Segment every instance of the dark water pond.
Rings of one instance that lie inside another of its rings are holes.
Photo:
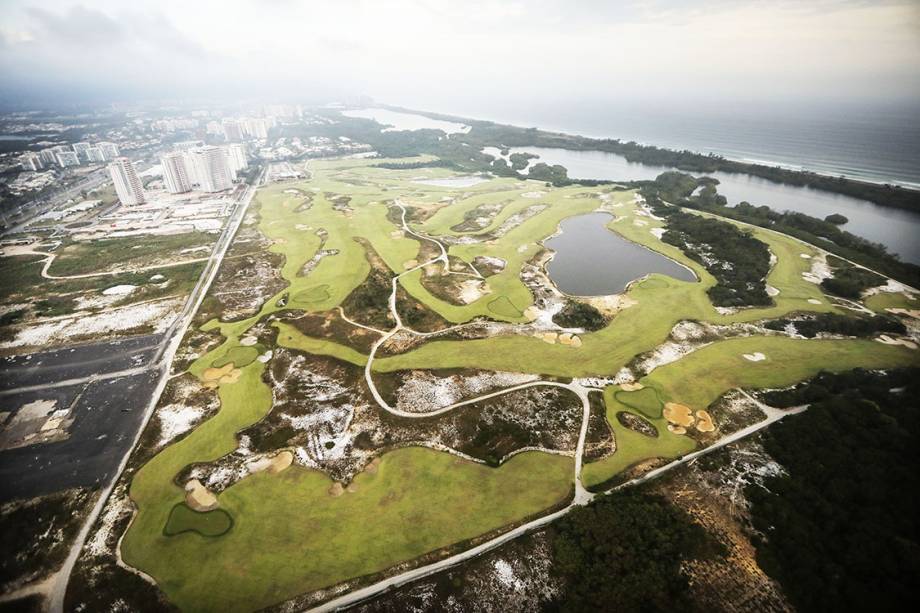
[[[608,213],[591,213],[566,219],[561,224],[561,233],[545,242],[546,246],[556,252],[547,269],[548,274],[560,290],[570,295],[585,296],[611,295],[622,292],[628,283],[649,273],[661,273],[684,281],[693,281],[697,279],[689,269],[657,253],[629,241],[605,227],[613,219]]]
[[[899,254],[902,260],[920,264],[920,214],[909,211],[879,206],[863,200],[804,187],[780,184],[744,174],[716,172],[706,174],[719,180],[718,192],[725,196],[731,207],[744,200],[756,205],[766,205],[778,211],[791,210],[822,218],[832,213],[841,213],[850,220],[842,228],[869,240],[885,245],[891,253]],[[662,172],[674,169],[666,167],[631,163],[621,156],[599,151],[572,151],[563,149],[531,147],[513,147],[509,153],[528,152],[540,155],[539,159],[530,161],[564,165],[570,177],[581,179],[633,180],[652,180]]]

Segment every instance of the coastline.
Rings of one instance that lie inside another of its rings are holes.
[[[920,183],[899,179],[859,176],[845,172],[835,173],[811,169],[807,166],[785,160],[780,161],[756,158],[735,157],[713,151],[711,154],[726,162],[737,164],[779,169],[784,171],[830,179],[838,179],[842,177],[851,182],[881,187],[889,186],[920,193]],[[656,144],[638,140],[625,140],[616,136],[604,136],[579,133],[551,128],[534,127],[539,131],[547,134],[598,141],[619,141],[623,143],[633,142],[640,146],[675,153],[686,151],[702,157],[710,156],[709,152],[687,149],[680,149],[673,145]],[[420,115],[434,119],[457,122],[467,125],[482,123],[509,127],[521,130],[529,130],[533,128],[513,123],[506,123],[485,119],[477,119],[458,115],[439,113],[434,111],[418,110],[379,102],[378,107],[394,111]],[[738,174],[750,174],[743,171],[721,170],[723,172],[734,172]],[[687,171],[691,174],[705,175],[707,173]],[[573,149],[573,151],[588,151],[593,149]],[[634,164],[655,165],[629,161]],[[534,145],[542,147],[547,145]]]

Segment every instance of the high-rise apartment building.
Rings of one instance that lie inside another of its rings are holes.
[[[86,158],[86,161],[93,163],[106,161],[105,157],[100,147],[95,146],[89,148],[84,151],[84,154]]]
[[[63,168],[75,166],[80,166],[80,160],[74,151],[59,151],[56,153],[57,163]]]
[[[224,148],[227,156],[228,164],[234,179],[235,179],[239,171],[245,168],[248,164],[248,160],[245,145],[241,144],[232,144]]]
[[[30,171],[38,171],[43,169],[44,165],[40,156],[34,153],[25,153],[18,159],[23,170]]]
[[[190,179],[186,164],[186,156],[181,152],[172,152],[160,158],[163,172],[163,177],[168,191],[175,194],[189,192],[192,188],[192,180]]]
[[[102,152],[105,161],[111,161],[118,157],[120,153],[118,146],[114,143],[110,142],[101,142],[96,145]]]
[[[233,184],[232,174],[227,159],[227,155],[222,148],[211,146],[205,146],[189,152],[193,162],[195,177],[200,189],[206,192],[216,192],[230,189]]]
[[[243,135],[240,124],[237,120],[229,119],[224,119],[222,122],[222,126],[225,138],[229,142],[238,142],[242,141]]]
[[[147,201],[142,184],[137,174],[133,164],[128,158],[120,157],[115,159],[113,163],[109,164],[108,169],[113,180],[116,192],[121,202],[126,205],[130,205],[141,204]]]
[[[51,148],[47,148],[39,151],[38,154],[44,166],[46,166],[58,163],[57,162],[56,152]]]
[[[91,148],[90,144],[86,142],[79,142],[72,145],[74,153],[76,153],[81,162],[86,162],[90,160],[87,157],[86,151]]]

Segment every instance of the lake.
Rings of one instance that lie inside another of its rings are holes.
[[[606,227],[613,217],[607,213],[590,213],[565,219],[560,225],[561,233],[544,242],[545,246],[557,252],[547,266],[547,273],[559,289],[569,295],[582,296],[599,296],[621,293],[628,283],[649,273],[661,273],[683,281],[696,281],[696,276],[689,269],[662,255],[629,241]]]
[[[791,210],[822,218],[832,213],[839,213],[850,219],[843,229],[874,242],[884,244],[891,253],[899,254],[904,261],[920,264],[920,215],[909,211],[879,206],[867,201],[804,187],[785,185],[744,174],[717,172],[706,174],[719,180],[718,192],[727,198],[731,206],[745,200],[755,205],[766,205],[778,211]],[[617,180],[652,180],[662,172],[675,169],[668,167],[631,163],[622,156],[598,151],[575,151],[553,148],[529,147],[513,147],[509,153],[527,152],[539,155],[539,160],[551,165],[558,164],[567,167],[570,178]]]

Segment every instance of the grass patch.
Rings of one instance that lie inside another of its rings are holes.
[[[303,290],[295,294],[293,298],[295,302],[310,304],[324,301],[328,299],[330,295],[328,291],[329,286],[327,283],[319,286],[314,287]]]
[[[655,419],[660,418],[662,414],[663,404],[658,395],[658,391],[651,387],[646,387],[642,389],[634,391],[628,391],[620,390],[615,393],[616,400],[629,407],[636,409],[648,418]]]
[[[376,474],[362,473],[354,480],[355,490],[334,498],[328,494],[332,481],[320,472],[295,466],[279,474],[258,473],[241,481],[220,495],[221,506],[235,517],[233,530],[203,547],[199,539],[166,537],[159,528],[181,494],[180,490],[163,500],[146,501],[122,544],[125,561],[151,574],[173,603],[183,610],[250,611],[266,607],[297,595],[350,578],[374,573],[441,547],[445,547],[523,519],[565,500],[570,495],[572,459],[538,452],[522,453],[496,469],[458,459],[452,455],[422,448],[403,448],[384,455]]]
[[[228,350],[224,356],[212,362],[212,366],[216,368],[222,367],[229,363],[233,363],[235,367],[240,368],[247,366],[252,363],[256,359],[263,349],[257,346],[235,346]]]
[[[187,532],[192,532],[204,537],[217,537],[225,534],[233,527],[233,520],[230,514],[220,508],[205,512],[197,512],[191,509],[184,503],[179,503],[173,507],[163,531],[165,536],[175,536]]]
[[[585,487],[600,489],[618,475],[629,468],[647,460],[658,458],[672,459],[693,451],[696,447],[696,442],[688,436],[674,434],[667,429],[667,420],[659,416],[648,420],[658,433],[658,437],[651,437],[633,430],[623,425],[617,417],[618,413],[624,412],[643,417],[639,414],[630,410],[618,400],[620,392],[616,386],[607,386],[603,395],[606,408],[607,420],[614,433],[616,444],[616,451],[611,455],[598,461],[585,464],[582,470],[582,480]]]
[[[491,312],[502,317],[520,317],[523,315],[522,311],[515,306],[505,295],[488,302],[488,307]]]

